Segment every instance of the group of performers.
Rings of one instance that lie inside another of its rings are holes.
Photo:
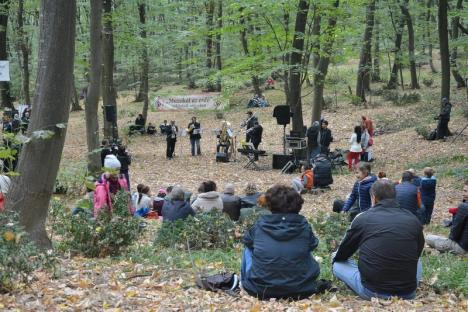
[[[231,123],[225,120],[221,121],[221,128],[216,131],[218,140],[217,147],[217,153],[225,153],[228,157],[235,151],[236,139]],[[252,111],[248,111],[247,114],[247,119],[241,124],[241,128],[245,128],[246,137],[245,138],[245,144],[251,144],[256,151],[262,141],[263,128],[259,123],[258,119]],[[167,144],[166,153],[166,157],[169,161],[174,158],[175,148],[179,133],[179,129],[174,120],[173,120],[168,123],[166,119],[163,124],[160,125],[161,134],[165,135]],[[186,129],[186,133],[189,135],[191,146],[191,156],[197,156],[201,155],[201,145],[200,145],[202,130],[200,123],[195,116],[192,118]]]

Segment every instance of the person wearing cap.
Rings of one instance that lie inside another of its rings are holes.
[[[116,195],[119,190],[124,189],[128,190],[128,183],[123,175],[120,175],[121,164],[115,155],[111,154],[107,155],[104,161],[104,168],[105,172],[101,177],[98,182],[102,183],[106,181],[109,182],[109,192]]]
[[[443,139],[451,134],[448,128],[452,106],[447,97],[443,97],[442,100],[442,105],[440,113],[436,118],[439,122],[437,128],[437,139]]]
[[[223,193],[221,197],[223,202],[223,212],[227,214],[233,221],[238,221],[240,216],[241,204],[241,199],[239,196],[235,195],[235,188],[233,184],[229,183],[225,185],[225,187]]]
[[[321,153],[327,155],[329,154],[330,150],[330,145],[333,141],[332,131],[328,128],[328,121],[322,118],[321,123],[321,127],[319,137],[320,137],[320,141]]]

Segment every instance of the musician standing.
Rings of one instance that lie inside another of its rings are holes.
[[[166,129],[166,136],[167,146],[166,155],[168,160],[173,159],[175,150],[175,147],[177,139],[178,128],[175,124],[175,121],[171,120],[170,124]]]
[[[258,150],[258,147],[259,145],[262,141],[263,128],[259,123],[257,120],[254,122],[254,126],[250,129],[249,128],[248,133],[250,136],[250,140],[251,142],[254,146],[255,150]],[[258,160],[258,154],[255,154],[255,160]]]
[[[250,135],[251,131],[249,132],[250,129],[253,128],[256,122],[258,123],[258,120],[256,116],[254,116],[252,111],[248,111],[247,114],[247,120],[245,121],[246,131],[247,129],[246,136],[246,142],[250,142],[251,140]]]
[[[201,130],[201,126],[199,122],[198,123],[196,117],[192,117],[192,119],[188,126],[188,131],[190,138],[191,146],[191,150],[192,156],[199,155],[201,155],[201,150],[200,146],[201,134],[200,135]]]

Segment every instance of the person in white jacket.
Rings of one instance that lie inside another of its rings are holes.
[[[199,194],[191,206],[193,210],[197,213],[206,213],[211,211],[215,209],[221,211],[223,210],[223,202],[220,194],[216,191],[217,189],[216,183],[212,181],[206,181],[201,184],[198,190]]]
[[[356,167],[360,160],[361,155],[362,151],[361,142],[362,134],[362,130],[360,126],[357,126],[354,128],[354,132],[351,137],[349,141],[351,144],[350,150],[348,154],[348,167],[350,171],[351,169]]]

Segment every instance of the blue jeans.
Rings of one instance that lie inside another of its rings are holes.
[[[375,298],[388,299],[397,295],[378,293],[374,292],[364,287],[361,280],[361,275],[359,271],[358,267],[355,261],[351,260],[340,262],[335,262],[333,265],[333,273],[335,277],[343,282],[350,288],[360,297],[365,300],[371,300],[371,298]],[[417,272],[416,276],[417,282],[418,284],[421,279],[422,275],[422,264],[419,259],[417,266]],[[402,294],[396,296],[406,300],[414,299],[416,295],[416,291],[408,294]]]
[[[190,139],[191,145],[191,150],[192,156],[199,155],[201,154],[200,141],[201,140],[196,138],[192,138]]]
[[[247,275],[247,272],[250,271],[250,270],[252,266],[252,250],[246,247],[245,247],[243,251],[243,253],[241,265],[241,280],[242,284]]]
[[[430,224],[433,211],[434,206],[434,202],[426,202],[425,204],[424,202],[425,209],[424,224]]]

